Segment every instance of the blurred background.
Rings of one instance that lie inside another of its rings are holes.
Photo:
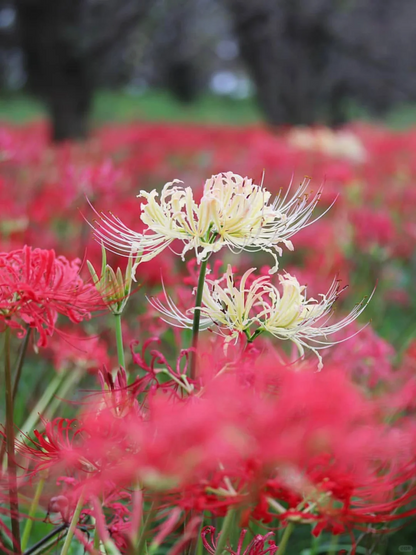
[[[263,120],[273,125],[323,123],[336,127],[352,118],[387,118],[387,122],[401,125],[416,120],[416,112],[410,108],[416,100],[416,58],[411,47],[416,37],[416,3],[412,0],[247,0],[0,0],[0,118],[23,122],[47,113],[52,125],[52,137],[56,140],[85,137],[92,122],[126,120],[134,118],[244,123]]]

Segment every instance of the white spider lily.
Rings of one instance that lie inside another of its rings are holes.
[[[296,278],[288,274],[278,276],[282,292],[270,282],[269,276],[263,276],[255,279],[248,285],[248,279],[255,269],[251,269],[244,274],[239,285],[236,287],[231,267],[228,266],[226,274],[219,280],[212,281],[207,279],[204,287],[202,300],[201,313],[201,329],[211,328],[226,337],[226,342],[237,339],[240,333],[245,333],[249,341],[266,331],[280,340],[290,340],[296,345],[301,359],[305,356],[305,349],[311,350],[318,358],[318,368],[322,369],[322,358],[319,351],[337,343],[327,338],[351,323],[361,314],[371,298],[359,304],[345,317],[336,323],[328,324],[333,305],[340,293],[338,282],[334,281],[326,295],[320,295],[321,300],[306,299],[306,287],[300,285]],[[165,294],[167,307],[159,300],[150,300],[151,304],[163,314],[163,319],[170,324],[184,328],[192,328],[193,320],[191,316],[195,308],[190,309],[184,314],[176,306],[170,297]]]
[[[306,298],[306,287],[300,285],[296,278],[288,274],[278,277],[283,290],[282,296],[278,289],[271,284],[268,284],[271,303],[268,312],[263,318],[262,329],[279,339],[292,341],[296,345],[301,359],[305,354],[305,349],[311,350],[318,358],[318,370],[322,368],[322,358],[319,351],[339,343],[339,341],[332,341],[328,338],[356,320],[366,307],[371,298],[364,300],[355,306],[349,314],[337,322],[329,325],[328,321],[332,314],[333,306],[339,295],[339,284],[335,279],[326,295],[320,294],[321,301]]]
[[[249,179],[229,172],[212,176],[205,184],[200,204],[195,202],[191,188],[182,186],[178,179],[166,184],[163,188],[160,197],[155,189],[150,192],[141,191],[139,196],[148,202],[141,205],[141,221],[148,226],[144,233],[135,232],[127,227],[114,215],[101,213],[95,225],[95,237],[111,251],[127,256],[137,253],[141,253],[141,261],[149,261],[175,240],[180,240],[185,244],[181,253],[182,259],[188,251],[194,250],[199,263],[208,258],[210,254],[226,247],[233,251],[247,250],[252,251],[262,250],[271,253],[276,263],[269,273],[277,272],[278,265],[277,255],[282,255],[281,243],[293,251],[290,238],[302,228],[310,224],[312,212],[320,197],[320,190],[310,199],[307,193],[309,180],[305,179],[293,196],[288,198],[290,188],[283,197],[280,193],[275,200],[271,202],[271,194],[260,185],[256,185]]]
[[[267,309],[267,305],[264,299],[264,289],[265,283],[269,281],[268,276],[264,276],[257,279],[248,287],[246,287],[247,281],[249,277],[255,270],[255,268],[250,269],[242,276],[241,281],[238,287],[235,286],[234,278],[231,266],[228,265],[226,274],[219,280],[214,281],[206,280],[203,291],[201,313],[210,322],[234,332],[248,332],[252,326],[257,322],[259,318]],[[226,282],[223,287],[220,282]]]
[[[264,302],[264,284],[269,281],[269,276],[264,276],[256,279],[250,287],[246,289],[246,284],[249,277],[255,270],[255,268],[249,270],[242,277],[239,287],[235,286],[231,267],[229,264],[226,274],[219,280],[212,280],[206,279],[204,286],[202,300],[202,306],[191,308],[183,314],[164,290],[166,306],[158,299],[153,298],[149,300],[153,307],[161,312],[163,320],[170,324],[178,327],[191,329],[193,325],[193,319],[192,315],[196,308],[201,310],[200,329],[207,329],[215,325],[216,331],[226,336],[227,342],[237,338],[241,332],[249,334],[250,329],[257,321],[256,315],[266,310],[267,306]],[[226,282],[224,286],[220,286],[222,282]]]

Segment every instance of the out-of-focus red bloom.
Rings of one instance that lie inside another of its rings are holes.
[[[43,432],[36,430],[33,432],[36,439],[32,439],[28,436],[25,436],[26,441],[18,442],[17,447],[18,451],[27,459],[35,463],[32,472],[35,474],[41,470],[53,468],[62,470],[63,467],[73,468],[78,467],[83,468],[79,448],[83,441],[84,432],[78,420],[74,419],[56,418],[51,421],[41,420],[45,428]]]
[[[98,336],[89,336],[85,334],[80,330],[75,331],[66,329],[59,334],[54,335],[48,346],[51,352],[54,367],[58,369],[79,368],[85,369],[89,372],[94,372],[103,367],[109,365],[108,345]]]
[[[100,298],[93,285],[84,282],[79,274],[80,268],[80,259],[69,261],[61,256],[56,256],[53,250],[36,249],[26,246],[20,250],[0,254],[0,318],[4,324],[24,331],[27,326],[34,328],[39,332],[40,337],[38,342],[38,346],[45,346],[47,342],[47,337],[53,334],[58,314],[66,315],[74,324],[91,317],[91,312],[101,306]]]
[[[387,384],[395,379],[395,374],[393,367],[393,359],[395,352],[394,348],[386,341],[377,335],[370,325],[361,328],[355,323],[347,330],[342,330],[336,337],[336,341],[341,341],[324,354],[324,360],[348,373],[353,380],[369,388],[373,388],[381,384]]]
[[[143,409],[114,412],[109,403],[89,406],[81,420],[82,431],[68,449],[66,441],[59,443],[51,435],[51,446],[38,439],[39,446],[44,448],[48,466],[64,463],[82,473],[85,492],[95,495],[111,487],[122,488],[139,481],[148,492],[158,492],[165,503],[196,511],[210,510],[214,514],[223,515],[229,506],[241,506],[248,520],[251,515],[266,522],[274,518],[312,523],[337,531],[398,518],[403,514],[414,514],[409,504],[416,494],[412,481],[416,470],[414,426],[405,419],[396,418],[394,424],[383,423],[384,406],[388,406],[388,400],[372,401],[350,382],[347,374],[327,367],[323,373],[317,373],[308,368],[296,371],[280,366],[275,359],[259,357],[257,361],[249,357],[247,369],[232,368],[222,375],[202,374],[207,380],[202,388],[186,398],[166,395],[163,389],[157,389]],[[126,388],[110,388],[107,395],[122,399]]]
[[[374,246],[389,247],[395,238],[395,231],[390,212],[386,209],[375,211],[367,207],[359,210],[355,210],[352,215],[352,221],[354,228],[355,241],[364,252]]]

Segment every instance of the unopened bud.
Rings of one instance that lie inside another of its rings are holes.
[[[133,264],[136,266],[138,262],[138,256],[134,257],[133,254],[129,259],[124,276],[120,268],[114,271],[112,267],[107,264],[106,257],[106,252],[104,246],[102,248],[102,258],[101,277],[98,276],[92,264],[87,260],[87,264],[95,286],[99,292],[103,300],[114,315],[120,315],[123,311],[129,298],[131,292],[132,278],[132,272]]]

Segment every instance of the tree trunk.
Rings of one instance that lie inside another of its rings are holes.
[[[86,138],[87,130],[87,121],[93,88],[90,76],[88,55],[79,46],[82,41],[80,34],[80,25],[82,14],[82,0],[17,0],[16,5],[19,22],[19,27],[25,59],[29,87],[46,105],[52,118],[52,140],[57,141]]]
[[[91,94],[86,90],[72,90],[68,88],[64,88],[60,91],[56,91],[56,96],[49,98],[47,102],[52,121],[52,141],[59,142],[71,139],[85,139],[88,135],[88,119],[91,102]]]

